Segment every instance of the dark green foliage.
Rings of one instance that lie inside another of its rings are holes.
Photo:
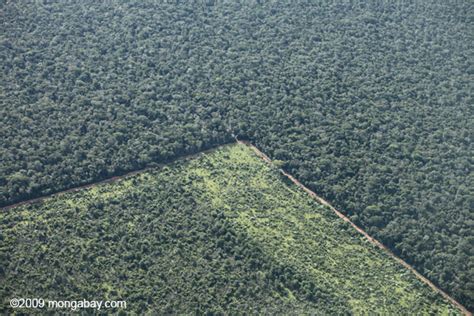
[[[223,143],[231,140],[231,131],[254,142],[272,157],[283,161],[286,169],[349,215],[358,223],[470,308],[474,308],[473,223],[474,195],[472,133],[473,120],[472,93],[473,57],[472,4],[468,1],[444,2],[375,2],[356,4],[349,2],[304,3],[226,4],[167,4],[156,1],[117,2],[109,1],[50,2],[32,1],[27,4],[10,1],[1,4],[0,22],[3,36],[0,43],[1,76],[0,81],[0,204],[6,204],[93,181]]]

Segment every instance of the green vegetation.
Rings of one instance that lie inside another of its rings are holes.
[[[0,217],[1,246],[0,251],[0,297],[42,297],[52,299],[118,299],[127,301],[127,311],[182,314],[208,312],[219,313],[322,314],[383,314],[404,315],[427,314],[455,314],[459,312],[385,253],[364,239],[330,210],[318,204],[303,191],[283,178],[279,172],[266,164],[243,144],[224,147],[189,161],[180,161],[168,166],[77,192],[58,195],[47,199],[42,203],[7,210]]]
[[[170,1],[83,1],[0,1],[0,140],[0,206],[112,176],[231,141],[231,132],[250,140],[271,157],[282,161],[285,169],[347,214],[356,222],[469,308],[474,310],[474,178],[472,173],[474,110],[472,97],[474,36],[472,25],[474,11],[470,1],[251,1],[224,3],[214,0],[177,3]]]

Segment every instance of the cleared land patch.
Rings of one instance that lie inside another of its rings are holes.
[[[93,299],[124,300],[128,302],[127,311],[147,312],[152,310],[164,313],[222,312],[315,313],[341,313],[418,314],[422,313],[455,314],[459,311],[382,251],[366,240],[349,225],[336,216],[333,211],[311,199],[303,190],[288,182],[274,169],[259,158],[244,144],[223,147],[188,161],[181,161],[110,183],[45,199],[42,203],[5,210],[0,216],[1,245],[0,252],[0,297],[46,297],[50,299]]]

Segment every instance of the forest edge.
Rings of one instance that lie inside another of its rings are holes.
[[[236,143],[247,146],[260,158],[268,164],[276,168],[281,174],[287,178],[294,184],[303,190],[319,203],[327,207],[335,213],[340,218],[352,226],[355,230],[361,234],[371,243],[379,248],[395,260],[404,267],[410,271],[420,280],[442,296],[461,311],[465,316],[472,316],[472,313],[466,309],[463,305],[439,288],[429,280],[422,275],[413,267],[396,255],[389,249],[358,226],[329,203],[304,185],[290,174],[282,169],[275,166],[271,159],[254,145],[248,141],[244,140],[240,140],[237,136],[233,134]],[[198,152],[178,157],[167,162],[144,168],[132,171],[103,180],[86,184],[65,190],[52,193],[44,196],[22,201],[9,205],[1,207],[0,211],[3,211],[24,205],[37,203],[41,203],[48,198],[93,187],[97,185],[108,183],[112,183],[125,178],[148,171],[152,169],[163,167],[170,163],[178,161],[189,160],[206,153],[212,152],[224,146],[235,143],[227,143]]]

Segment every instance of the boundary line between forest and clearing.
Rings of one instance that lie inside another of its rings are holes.
[[[439,288],[421,274],[413,267],[396,255],[388,248],[380,242],[371,236],[355,224],[347,217],[335,208],[328,202],[312,191],[291,175],[278,167],[279,172],[307,193],[318,202],[332,210],[340,218],[351,225],[357,231],[363,235],[367,240],[381,249],[414,274],[420,280],[442,296],[467,316],[472,316],[472,313],[468,311],[465,307],[445,292]],[[160,163],[155,167],[147,167],[116,176],[106,179],[82,185],[65,190],[56,192],[35,198],[18,202],[13,204],[0,207],[0,211],[11,209],[22,205],[38,203],[50,198],[70,192],[74,192],[78,191],[102,184],[115,182],[121,179],[147,171],[158,167],[162,167],[171,163],[178,161],[191,159],[205,153],[211,152],[226,145],[230,145],[233,143],[226,143],[202,151],[178,157],[169,161],[164,163]],[[237,136],[233,135],[236,143],[244,145],[252,149],[256,155],[270,165],[274,166],[273,162],[267,155],[262,152],[254,145],[248,141],[239,140]]]
[[[387,253],[391,257],[414,274],[420,280],[442,296],[467,316],[472,316],[472,313],[467,310],[463,305],[439,288],[415,269],[415,268],[393,253],[390,249],[374,238],[354,223],[346,216],[339,211],[328,202],[319,196],[314,192],[308,188],[295,178],[280,168],[278,168],[279,172],[286,177],[296,185],[302,189],[318,202],[332,210],[340,218],[351,225],[354,229],[360,233],[370,242]],[[269,164],[274,166],[272,160],[265,154],[259,150],[256,146],[249,142],[240,140],[235,136],[237,143],[245,145],[251,148],[256,154],[259,157]]]

